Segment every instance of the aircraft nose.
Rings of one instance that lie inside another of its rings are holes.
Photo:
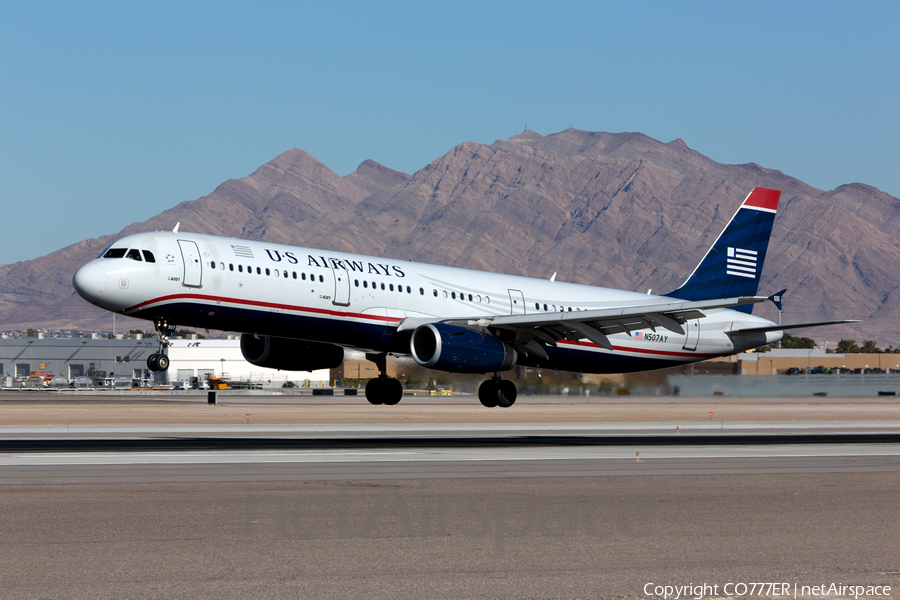
[[[81,297],[90,302],[96,304],[102,299],[106,281],[106,272],[101,266],[95,263],[90,263],[81,267],[75,274],[73,278],[73,286],[75,290]]]

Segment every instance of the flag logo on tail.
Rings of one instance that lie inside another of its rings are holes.
[[[731,247],[727,247],[727,262],[726,271],[727,275],[732,275],[750,278],[755,278],[757,270],[757,251]]]

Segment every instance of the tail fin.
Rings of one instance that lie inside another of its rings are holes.
[[[752,296],[757,294],[760,274],[762,270],[781,191],[763,188],[754,188],[745,200],[699,264],[681,287],[665,295],[692,301],[697,301],[739,296]],[[733,308],[750,314],[753,304]]]

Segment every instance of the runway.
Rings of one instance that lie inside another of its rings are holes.
[[[0,557],[0,597],[263,598],[614,598],[643,596],[643,585],[756,581],[900,585],[896,540],[900,538],[896,494],[900,486],[900,426],[890,405],[881,405],[878,419],[837,421],[806,419],[823,411],[815,405],[792,421],[451,422],[410,411],[411,422],[350,422],[345,413],[331,421],[310,423],[308,405],[281,424],[214,423],[223,413],[213,408],[184,423],[153,417],[156,413],[103,403],[92,407],[54,407],[52,418],[40,422],[29,416],[46,412],[21,412],[0,423],[0,517],[5,545]],[[530,408],[558,416],[578,413],[569,405]],[[123,423],[104,421],[116,413]]]

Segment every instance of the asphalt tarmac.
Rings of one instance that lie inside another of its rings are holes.
[[[699,418],[682,426],[695,432],[671,443],[673,422],[653,419],[643,432],[639,421],[623,421],[618,428],[597,421],[513,422],[512,416],[482,424],[459,406],[461,418],[452,423],[452,403],[408,422],[374,425],[344,412],[330,423],[306,424],[293,411],[288,429],[249,437],[212,418],[177,424],[163,418],[140,421],[155,412],[132,412],[133,405],[104,402],[64,409],[39,401],[30,406],[0,402],[0,440],[12,444],[0,452],[0,511],[4,544],[0,557],[0,598],[585,598],[638,597],[655,587],[705,583],[718,589],[706,597],[726,597],[726,583],[782,582],[801,587],[825,584],[892,585],[891,599],[900,587],[899,519],[900,461],[896,407],[884,403],[848,428],[862,437],[841,437],[841,420],[816,420],[822,405],[797,405],[793,422],[736,421],[725,424],[743,437],[732,437]],[[63,440],[60,421],[78,416],[75,446],[51,451],[14,446],[22,440]],[[585,406],[535,404],[532,414],[573,415]],[[185,439],[223,442],[217,448],[180,448]],[[253,440],[287,440],[296,447],[252,447]],[[115,448],[117,438],[151,445],[143,448]],[[638,405],[630,414],[655,414],[655,408]],[[103,452],[90,451],[97,440],[114,445]],[[179,426],[201,434],[187,439]],[[110,412],[121,416],[119,425],[109,423]],[[108,429],[119,426],[126,432],[117,437]],[[749,444],[747,434],[768,439]]]

